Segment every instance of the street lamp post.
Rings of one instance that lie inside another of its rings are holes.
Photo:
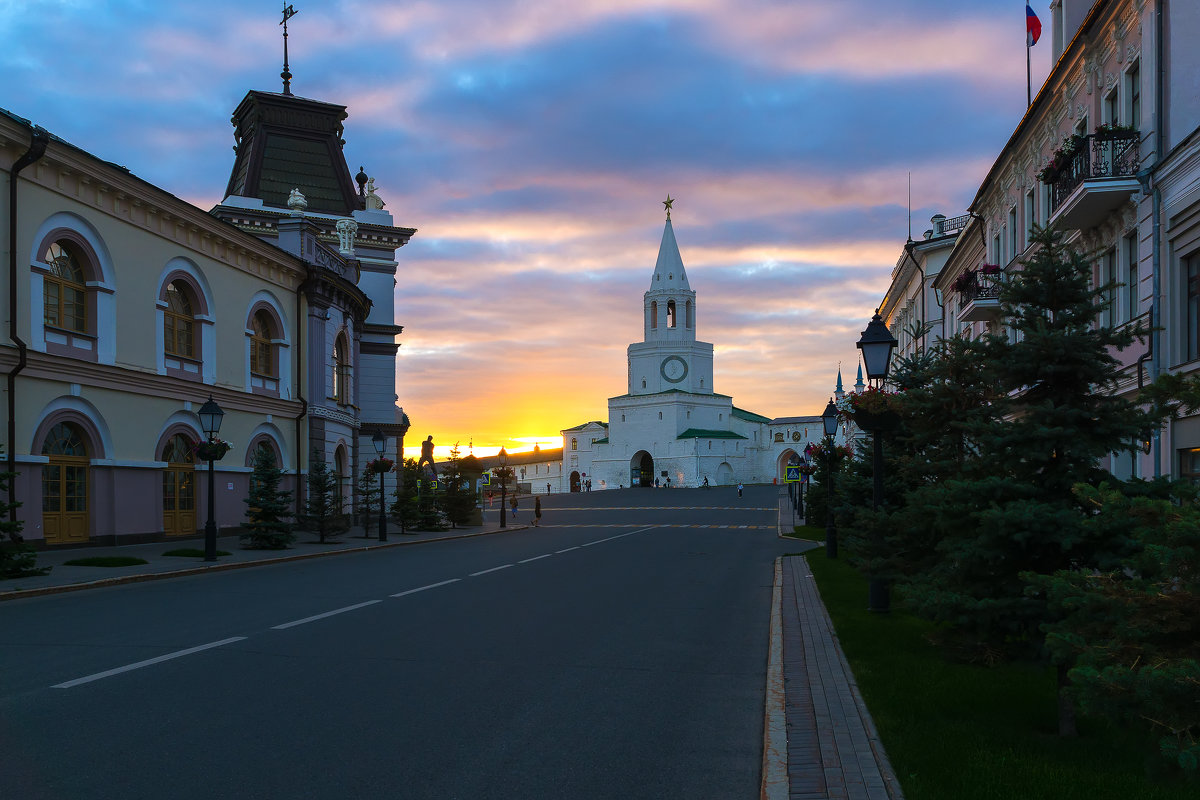
[[[501,489],[500,524],[500,528],[506,528],[506,467],[508,460],[508,454],[502,446],[498,454],[498,474],[500,478]]]
[[[380,488],[380,506],[378,526],[378,540],[382,542],[387,542],[387,522],[385,510],[384,479],[384,474],[381,469],[379,472]],[[382,458],[386,449],[387,440],[381,430],[377,429],[372,437],[372,442],[379,458]]]
[[[805,500],[809,478],[808,472],[811,463],[807,454],[802,453],[800,456],[801,468],[801,479],[798,490],[798,510],[801,519],[807,524]]]
[[[882,389],[889,373],[891,355],[898,342],[891,334],[877,310],[855,346],[861,350],[868,379],[874,381],[877,388]],[[882,507],[884,496],[884,471],[882,429],[877,425],[873,433],[873,509],[877,511]],[[877,612],[888,612],[890,608],[890,588],[886,580],[873,576],[869,581],[868,609]]]
[[[216,561],[216,552],[217,528],[215,520],[215,510],[214,489],[215,473],[213,453],[210,447],[208,462],[208,516],[205,528],[205,561]],[[202,429],[209,443],[213,442],[220,429],[224,413],[218,404],[210,396],[198,411]]]
[[[837,542],[834,512],[834,456],[833,449],[835,445],[834,438],[838,423],[838,411],[831,397],[826,408],[821,416],[825,438],[826,453],[825,454],[828,483],[826,494],[827,513],[826,518],[826,553],[828,558],[837,558]]]

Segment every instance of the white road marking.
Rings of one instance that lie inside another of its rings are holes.
[[[483,575],[492,572],[508,568],[513,566],[513,564],[506,564],[504,565],[473,573],[469,574],[472,577]]]
[[[361,608],[382,602],[381,600],[372,600],[319,614],[298,620],[271,627],[276,630],[285,629],[332,616]]]
[[[542,559],[552,556],[554,554],[548,553],[530,558],[519,561],[518,564],[523,564]]]
[[[642,529],[601,539],[586,543],[582,545],[584,547],[605,542],[648,531],[658,528],[663,526],[651,526]]]
[[[556,551],[555,550],[556,554],[559,554],[571,551],[580,548],[577,546],[573,546],[575,547],[571,547],[564,549]]]
[[[178,651],[95,674],[55,685],[51,688],[65,689],[155,664],[243,640],[248,637],[238,636]]]
[[[433,584],[390,595],[395,598],[401,597],[415,593],[457,582],[461,580],[460,578],[455,578]]]

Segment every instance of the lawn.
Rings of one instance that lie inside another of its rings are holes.
[[[1200,787],[1165,778],[1149,743],[1136,731],[1122,730],[1101,721],[1080,718],[1080,738],[1063,740],[1057,736],[1054,675],[1050,668],[1037,665],[979,666],[948,662],[927,638],[935,626],[904,612],[895,596],[891,615],[866,612],[867,580],[842,560],[830,561],[818,549],[807,556],[842,645],[908,800],[1038,800],[1196,800]]]
[[[79,566],[106,567],[118,567],[142,565],[149,563],[146,560],[134,557],[116,556],[102,556],[100,557],[91,557],[69,560],[64,562],[64,565]]]

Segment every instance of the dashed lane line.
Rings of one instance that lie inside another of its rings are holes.
[[[57,684],[51,688],[66,689],[127,672],[247,639],[247,636],[237,636],[186,649]],[[348,606],[274,626],[271,630],[283,630],[380,603],[380,598]],[[673,525],[654,525],[557,551],[563,553],[664,527],[681,527]],[[459,577],[389,595],[394,598],[401,597],[458,582]],[[471,578],[515,566],[512,563],[472,573]],[[547,553],[517,562],[522,564],[550,557],[553,553]],[[582,527],[578,526],[558,526],[563,527]]]
[[[237,636],[167,654],[69,681],[55,685],[51,688],[67,689],[76,686],[159,663],[239,641],[246,640],[246,636]]]
[[[405,591],[390,595],[391,597],[396,598],[416,593],[450,584],[462,580],[459,578],[455,578]]]
[[[282,630],[322,619],[361,608],[376,604],[383,601],[378,599],[368,601],[315,615],[305,618],[273,626],[271,630]]]
[[[479,576],[500,570],[508,568],[513,566],[513,564],[506,564],[501,566],[495,567],[470,574],[470,577],[474,577]]]

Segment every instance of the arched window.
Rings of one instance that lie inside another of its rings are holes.
[[[655,330],[658,326],[658,307],[656,301],[651,301],[650,312],[651,328]]]
[[[333,359],[333,389],[332,398],[339,404],[344,405],[350,402],[349,384],[350,370],[348,351],[344,337],[340,335],[335,340]]]
[[[46,325],[78,333],[87,333],[86,299],[87,295],[85,274],[73,246],[65,241],[54,241],[47,248],[41,259],[50,267],[50,273],[44,277],[43,289],[44,303],[44,321]]]
[[[166,288],[167,308],[163,312],[164,326],[164,349],[167,355],[191,359],[195,356],[196,347],[195,336],[195,318],[190,288],[181,281],[172,281]]]
[[[264,310],[256,311],[251,319],[250,348],[250,369],[252,376],[273,379],[277,377],[277,370],[272,341],[274,337],[273,324],[270,315]]]
[[[667,328],[675,328],[677,323],[677,312],[675,300],[669,300],[667,304]]]
[[[689,329],[693,329],[695,324],[694,319],[693,305],[689,299],[685,306],[685,326]]]

